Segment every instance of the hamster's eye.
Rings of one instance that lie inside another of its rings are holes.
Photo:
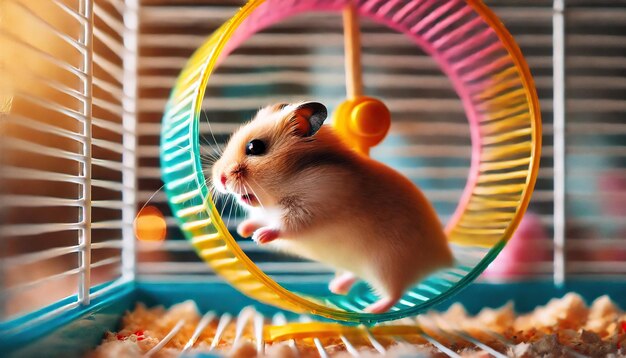
[[[253,139],[253,140],[247,143],[245,151],[246,155],[261,155],[265,153],[266,149],[265,143],[262,141],[258,139]]]

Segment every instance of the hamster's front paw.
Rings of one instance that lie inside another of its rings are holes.
[[[275,239],[279,238],[280,232],[278,229],[266,227],[263,227],[256,230],[252,236],[252,240],[259,244],[265,244],[275,240]]]
[[[245,237],[250,237],[253,233],[261,227],[262,226],[258,223],[252,220],[247,219],[241,222],[237,227],[237,233],[242,237],[247,238]]]

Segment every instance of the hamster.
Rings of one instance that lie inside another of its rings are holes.
[[[212,170],[212,182],[217,192],[233,194],[251,216],[238,226],[237,231],[242,236],[284,252],[327,264],[340,272],[329,284],[329,289],[335,294],[346,294],[357,279],[362,279],[374,289],[381,299],[365,308],[368,313],[382,313],[390,309],[410,286],[436,270],[451,266],[453,259],[446,237],[436,213],[423,194],[409,179],[383,164],[359,154],[346,145],[331,127],[323,124],[328,114],[325,105],[315,102],[292,104],[278,104],[262,108],[253,119],[235,132],[229,140],[222,155],[214,164]]]

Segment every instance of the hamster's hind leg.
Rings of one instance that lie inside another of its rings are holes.
[[[355,282],[356,282],[357,278],[353,273],[349,272],[345,272],[332,279],[329,285],[329,289],[332,293],[344,295],[347,294]]]
[[[400,298],[400,295],[396,296],[387,296],[382,298],[365,308],[365,312],[374,314],[387,312],[390,308],[394,306]]]

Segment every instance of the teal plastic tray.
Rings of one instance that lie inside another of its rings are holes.
[[[134,306],[136,302],[142,302],[149,306],[162,305],[169,306],[192,298],[202,312],[212,310],[221,313],[228,312],[236,315],[244,306],[254,305],[258,311],[266,315],[271,315],[279,311],[275,307],[259,304],[235,290],[225,283],[187,282],[183,283],[165,282],[137,282],[118,287],[105,296],[95,299],[89,307],[81,307],[49,320],[41,319],[45,314],[76,298],[71,297],[45,309],[33,313],[18,320],[0,324],[0,357],[81,357],[99,343],[107,330],[115,330],[124,312]],[[475,283],[460,293],[454,299],[443,302],[435,308],[444,310],[455,302],[463,303],[469,313],[476,313],[481,309],[487,307],[499,307],[512,300],[518,312],[527,312],[555,297],[561,297],[568,292],[576,292],[589,302],[602,295],[608,295],[622,307],[626,307],[626,281],[587,281],[579,280],[568,283],[562,287],[555,287],[552,282],[540,281],[500,284]],[[287,285],[302,292],[319,293],[327,291],[324,283],[304,283]],[[289,312],[284,312],[288,318],[294,316]],[[204,354],[192,357],[211,357]]]

